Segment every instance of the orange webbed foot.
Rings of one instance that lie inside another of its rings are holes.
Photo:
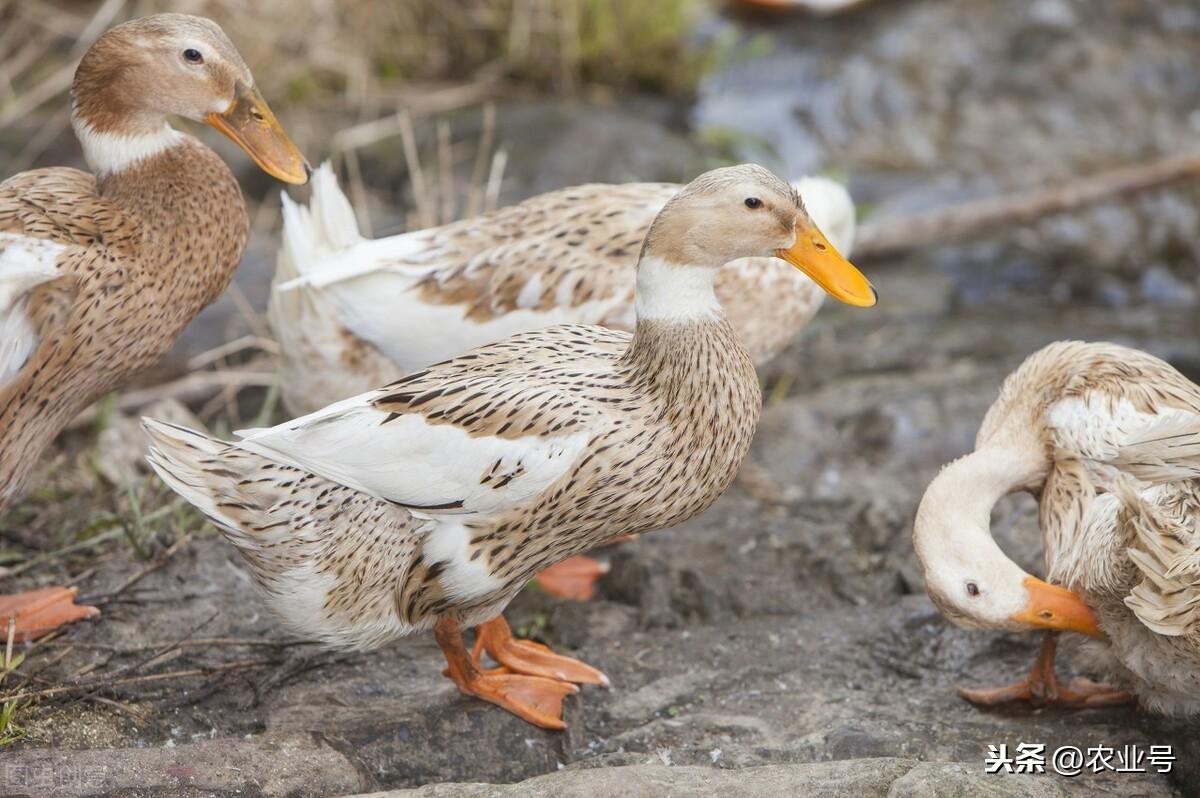
[[[1060,687],[1055,672],[1057,633],[1051,632],[1044,637],[1042,648],[1029,675],[1016,683],[1004,687],[987,689],[958,688],[958,694],[971,703],[982,706],[994,706],[1006,703],[1024,701],[1036,707],[1053,707],[1073,709],[1105,707],[1123,704],[1134,700],[1132,693],[1107,684],[1098,683],[1082,677],[1074,678],[1066,687]]]
[[[452,617],[442,617],[435,627],[435,637],[446,658],[447,668],[443,673],[454,682],[462,692],[496,704],[524,720],[540,727],[555,730],[563,730],[566,725],[563,719],[563,701],[566,696],[579,692],[579,688],[572,683],[542,676],[514,673],[503,667],[494,669],[481,669],[478,665],[477,657],[469,656],[462,642],[460,627]]]
[[[478,626],[476,640],[472,655],[477,666],[482,652],[486,651],[491,658],[511,672],[580,684],[594,684],[606,687],[610,686],[610,680],[603,672],[578,660],[555,653],[548,647],[536,642],[513,638],[510,627],[501,615],[494,619]]]
[[[563,701],[566,696],[578,692],[579,688],[571,683],[547,678],[504,672],[502,668],[478,672],[475,676],[458,685],[461,691],[498,705],[519,717],[539,727],[561,731],[566,725],[563,719]]]
[[[7,639],[10,623],[15,621],[13,636],[15,643],[36,640],[62,626],[86,618],[98,616],[101,611],[96,607],[74,604],[79,589],[73,587],[52,587],[9,595],[0,595],[0,638]]]

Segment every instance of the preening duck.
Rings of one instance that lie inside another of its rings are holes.
[[[220,28],[208,19],[165,13],[122,24],[103,34],[82,58],[73,82],[72,122],[92,174],[64,167],[27,171],[0,182],[0,511],[14,502],[39,454],[81,410],[163,356],[188,321],[223,292],[240,260],[248,235],[247,212],[235,177],[217,155],[197,139],[168,126],[167,117],[181,116],[210,124],[237,142],[265,171],[286,182],[304,183],[309,169],[256,88],[249,69]],[[26,618],[20,597],[7,597],[5,606]],[[30,596],[43,620],[47,596]],[[71,601],[69,591],[58,591],[55,603]]]
[[[1146,708],[1188,715],[1200,709],[1200,388],[1165,362],[1140,351],[1105,343],[1059,342],[1032,354],[1007,380],[981,426],[974,452],[944,467],[923,496],[914,527],[914,542],[931,599],[953,622],[978,629],[1049,630],[1031,676],[1009,688],[961,691],[969,700],[986,704],[1018,699],[1075,706],[1097,706],[1129,700],[1131,692]],[[990,511],[1000,496],[1023,489],[1039,496],[1048,583],[1027,574],[1000,550],[989,533]],[[1085,649],[1114,685],[1077,680],[1061,688],[1054,677],[1055,636],[1062,631],[1080,632],[1104,642],[1088,642]]]
[[[245,431],[234,443],[148,419],[151,463],[166,483],[205,513],[242,553],[267,602],[293,631],[334,646],[367,647],[432,627],[448,663],[447,674],[458,687],[546,728],[562,728],[562,699],[581,683],[608,683],[597,669],[512,637],[500,613],[532,576],[552,564],[620,534],[646,532],[679,523],[709,507],[730,483],[750,444],[762,402],[753,365],[721,311],[713,286],[719,268],[741,258],[777,256],[811,273],[825,288],[858,305],[875,304],[874,290],[813,225],[792,187],[760,167],[748,165],[706,172],[670,199],[650,227],[637,270],[637,325],[633,334],[596,326],[561,325],[508,337],[274,428]],[[474,653],[464,649],[460,627],[481,624]],[[481,668],[483,650],[503,666],[499,671]]]
[[[583,185],[544,194],[487,214],[438,227],[375,240],[361,237],[353,210],[328,163],[315,172],[309,206],[298,205],[284,195],[284,230],[269,311],[270,324],[282,347],[282,399],[290,412],[305,413],[508,335],[562,323],[594,324],[631,331],[635,325],[634,300],[638,255],[650,222],[681,186],[661,183]],[[826,294],[810,278],[776,258],[760,258],[721,269],[715,292],[744,347],[759,365],[774,356],[808,324]],[[810,176],[795,183],[809,216],[840,252],[848,256],[855,233],[855,208],[845,188],[832,180]]]

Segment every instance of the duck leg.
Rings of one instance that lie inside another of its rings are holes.
[[[578,660],[557,654],[544,645],[514,637],[506,620],[501,615],[480,625],[476,628],[476,640],[472,653],[472,659],[477,665],[482,652],[486,651],[491,658],[509,671],[578,684],[595,684],[605,687],[611,685],[608,677],[597,669]]]
[[[101,613],[98,608],[74,603],[78,590],[74,587],[52,587],[9,595],[0,595],[0,641],[7,640],[10,623],[13,623],[13,638],[15,642],[31,641],[43,636],[62,626],[84,618],[95,617]]]
[[[435,637],[447,661],[448,669],[444,672],[463,693],[476,696],[499,706],[530,723],[547,729],[560,730],[566,728],[562,718],[562,703],[566,695],[578,692],[579,688],[570,683],[544,677],[510,673],[504,669],[482,670],[467,652],[463,643],[459,624],[451,618],[442,617],[435,627]]]
[[[1012,685],[990,689],[978,689],[958,688],[958,694],[973,704],[984,706],[992,706],[1015,701],[1026,701],[1036,707],[1051,706],[1066,708],[1087,708],[1111,706],[1127,703],[1133,700],[1133,694],[1110,685],[1099,683],[1080,677],[1073,680],[1065,687],[1058,685],[1055,670],[1055,662],[1058,632],[1046,632],[1040,652],[1029,675]]]

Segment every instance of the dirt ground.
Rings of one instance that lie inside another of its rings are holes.
[[[1027,352],[1055,338],[1064,320],[1079,337],[1113,337],[1166,355],[1160,331],[1200,332],[1192,311],[1113,314],[1086,308],[1050,317],[1032,303],[953,310],[953,285],[915,262],[890,268],[878,281],[888,302],[875,314],[832,308],[780,364],[812,384],[769,406],[748,465],[715,509],[690,523],[610,550],[612,566],[599,600],[586,604],[558,601],[528,591],[509,610],[513,624],[604,669],[614,681],[612,690],[587,688],[568,704],[566,733],[541,732],[481,702],[461,697],[440,674],[442,658],[429,639],[413,639],[370,654],[322,653],[307,645],[267,646],[283,637],[257,600],[233,550],[214,533],[202,530],[160,570],[146,576],[96,622],[81,625],[42,652],[64,673],[104,659],[107,673],[165,649],[160,661],[132,672],[172,672],[257,660],[263,665],[190,679],[135,684],[97,693],[120,701],[75,700],[36,713],[29,741],[10,747],[0,764],[9,795],[331,795],[444,782],[513,782],[547,773],[570,781],[582,769],[685,766],[731,769],[863,759],[863,769],[841,772],[848,795],[863,772],[889,767],[897,785],[922,762],[947,767],[918,774],[944,791],[889,794],[974,794],[1171,796],[1192,794],[1196,728],[1146,716],[1131,708],[1077,712],[975,709],[955,696],[955,685],[985,685],[1013,679],[1031,663],[1037,642],[1032,636],[967,633],[945,623],[923,595],[907,536],[920,490],[944,460],[966,449],[1000,379]],[[988,744],[1080,745],[1174,744],[1179,758],[1173,773],[1015,779],[981,775]],[[1032,499],[1005,501],[994,523],[1003,545],[1034,571],[1039,557]],[[88,591],[102,596],[145,566],[123,557],[108,559],[88,582]],[[55,790],[44,793],[19,781],[52,776]]]
[[[89,427],[68,435],[29,506],[0,519],[3,549],[22,555],[4,590],[74,579],[105,613],[36,648],[3,689],[48,690],[77,679],[127,679],[100,689],[42,696],[17,710],[24,737],[0,748],[0,796],[321,796],[390,790],[426,796],[556,795],[1083,796],[1200,796],[1200,725],[1148,716],[1135,707],[1067,712],[1016,707],[981,712],[956,696],[954,687],[995,685],[1022,676],[1036,654],[1036,636],[964,632],[943,620],[924,595],[908,536],[920,493],[941,464],[967,451],[1002,378],[1037,347],[1061,338],[1106,339],[1146,349],[1200,380],[1196,190],[1184,187],[890,260],[862,263],[882,293],[871,312],[831,306],[763,375],[768,400],[754,448],[734,487],[703,517],[604,552],[613,566],[593,603],[565,602],[527,590],[508,610],[514,627],[604,669],[613,689],[586,688],[568,701],[566,733],[543,732],[452,688],[431,638],[414,638],[371,653],[326,652],[286,638],[257,598],[233,548],[144,476],[132,492],[77,471],[96,452],[133,462],[141,444],[130,419],[116,419],[100,448]],[[759,136],[791,143],[775,162],[798,173],[832,163],[846,170],[855,197],[879,213],[912,210],[1056,175],[1177,151],[1196,131],[1180,109],[1200,107],[1194,72],[1200,16],[1186,3],[1090,5],[1063,1],[1031,3],[1018,21],[1007,3],[876,3],[856,19],[791,28],[773,53],[711,79],[690,114],[693,129],[741,120]],[[638,106],[600,107],[593,116],[520,104],[500,111],[514,140],[556,118],[558,138],[601,159],[571,159],[571,147],[513,158],[517,195],[586,179],[667,179],[705,152],[698,138]],[[1173,746],[1177,758],[1171,773],[984,775],[989,745]],[[1033,573],[1041,570],[1034,501],[1016,496],[1001,502],[992,525],[1001,545]],[[229,338],[239,322],[225,299],[180,346],[181,357]],[[273,242],[261,238],[239,280],[259,306]],[[904,45],[897,31],[926,35],[954,28],[935,53]],[[40,552],[99,535],[107,542],[27,566]],[[665,154],[624,155],[621,142],[632,128]],[[746,117],[742,90],[753,84],[761,114]],[[71,532],[51,546],[39,536],[52,527]],[[1059,672],[1072,672],[1069,643]]]

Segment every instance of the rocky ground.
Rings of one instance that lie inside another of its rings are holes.
[[[612,690],[588,688],[567,702],[567,733],[546,733],[453,690],[431,639],[414,639],[368,654],[327,653],[288,642],[258,602],[232,548],[192,518],[176,524],[194,534],[169,560],[104,605],[104,616],[33,652],[29,664],[50,686],[75,672],[147,674],[203,670],[197,677],[133,682],[85,698],[45,699],[26,713],[28,737],[0,753],[0,794],[39,796],[318,796],[396,790],[388,795],[531,795],[1098,796],[1200,796],[1200,727],[1127,708],[1068,712],[1024,708],[980,711],[955,696],[956,685],[994,685],[1023,675],[1037,651],[1034,636],[965,632],[943,621],[924,595],[908,535],[921,490],[942,463],[966,451],[1001,379],[1031,351],[1060,338],[1107,339],[1147,349],[1200,380],[1196,191],[1183,188],[865,266],[883,299],[870,313],[832,306],[764,375],[768,401],[755,447],[735,486],[702,518],[607,551],[613,567],[594,603],[562,602],[528,590],[509,609],[514,626],[602,668],[613,680]],[[502,113],[514,135],[551,112],[582,151],[612,156],[572,161],[569,148],[529,157],[515,192],[540,191],[552,180],[666,178],[709,152],[714,128],[736,153],[753,154],[756,138],[777,142],[774,165],[794,172],[836,166],[875,214],[905,211],[1178,150],[1194,141],[1200,93],[1194,80],[1200,15],[1189,3],[955,2],[875,2],[836,21],[771,27],[780,43],[773,52],[712,78],[691,113],[693,136],[634,106],[599,110],[593,127],[575,113],[519,106]],[[1170,774],[984,775],[988,745],[1174,745],[1177,760]],[[147,567],[124,549],[26,571],[18,586],[82,575],[83,592],[104,598]],[[1013,496],[999,506],[992,526],[1003,547],[1034,573],[1042,570],[1033,499]],[[630,130],[647,131],[664,157],[631,159],[619,144]],[[245,280],[252,298],[270,243],[264,240]],[[7,537],[28,545],[11,517],[0,522]],[[208,329],[228,334],[228,315],[216,310]],[[152,513],[166,495],[151,492],[139,512]]]

